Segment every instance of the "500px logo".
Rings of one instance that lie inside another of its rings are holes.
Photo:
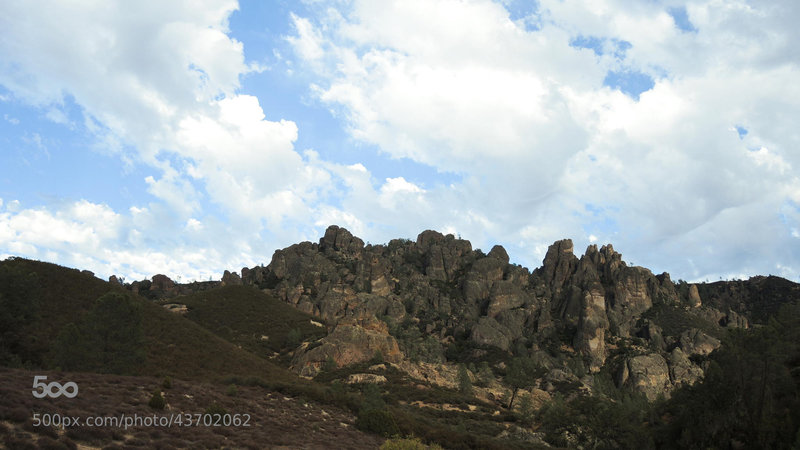
[[[47,376],[34,376],[32,393],[35,398],[43,398],[45,397],[56,398],[62,395],[68,398],[73,398],[77,396],[78,392],[78,385],[74,382],[67,382],[62,385],[57,382],[43,383],[42,381],[47,380]]]

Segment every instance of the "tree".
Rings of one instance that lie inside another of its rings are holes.
[[[140,308],[130,296],[121,293],[111,292],[98,298],[93,307],[79,324],[69,323],[60,331],[52,348],[51,365],[67,370],[81,370],[122,374],[134,373],[145,357],[145,351],[142,327],[142,316]]]
[[[473,391],[473,387],[467,369],[464,364],[460,364],[458,370],[457,381],[458,379],[459,391],[463,394],[468,395],[472,395]]]
[[[535,415],[536,411],[534,407],[532,398],[531,394],[527,394],[522,396],[519,402],[517,416],[521,422],[527,426],[530,426],[533,422]]]
[[[13,261],[5,261],[0,266],[0,365],[11,365],[18,366],[33,359],[30,349],[30,333],[25,333],[25,328],[38,316],[39,304],[39,291],[35,273],[27,273],[22,266],[15,265]]]
[[[511,360],[505,378],[506,383],[512,388],[512,395],[507,409],[512,409],[514,400],[519,389],[528,387],[532,385],[536,378],[540,378],[544,375],[545,369],[541,367],[528,357],[516,357]]]

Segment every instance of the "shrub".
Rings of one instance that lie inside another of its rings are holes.
[[[163,410],[166,405],[166,401],[160,390],[156,389],[153,393],[148,403],[151,408],[158,410]]]
[[[335,361],[332,356],[329,356],[323,364],[322,369],[323,372],[330,373],[336,370],[338,367]]]
[[[438,450],[443,448],[436,444],[429,446],[421,442],[420,438],[394,438],[386,440],[382,446],[381,444],[380,450]]]
[[[217,415],[221,417],[229,413],[224,407],[223,407],[215,402],[204,410],[204,414],[212,416],[212,418],[216,418]]]
[[[399,429],[391,413],[384,409],[370,409],[368,410],[362,410],[359,414],[356,421],[356,425],[360,430],[377,434],[387,437],[395,435],[399,433]]]
[[[164,389],[171,389],[172,387],[172,380],[170,376],[166,376],[163,381],[162,386]]]
[[[527,426],[532,426],[536,413],[533,403],[531,394],[526,394],[520,398],[517,407],[516,416],[521,423]]]
[[[292,328],[287,334],[285,339],[286,347],[292,349],[296,348],[300,344],[302,337],[302,331],[298,328]]]
[[[234,384],[230,384],[227,389],[226,391],[226,395],[233,397],[239,396],[238,395],[238,389],[236,385]]]

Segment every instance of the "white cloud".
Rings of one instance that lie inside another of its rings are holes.
[[[797,219],[778,220],[778,208],[791,194],[791,168],[797,164],[799,139],[793,127],[800,104],[796,79],[800,75],[794,43],[798,33],[790,18],[800,19],[798,6],[732,1],[690,2],[686,11],[697,32],[679,30],[668,10],[679,2],[549,1],[539,2],[541,30],[525,30],[523,22],[512,22],[500,4],[486,1],[373,4],[356,0],[336,13],[326,12],[307,18],[294,17],[298,33],[290,39],[302,59],[308,46],[323,50],[307,67],[318,75],[311,88],[321,102],[341,112],[353,138],[376,145],[386,153],[461,174],[464,179],[451,190],[440,186],[419,193],[417,203],[430,216],[409,221],[463,229],[466,238],[507,242],[526,264],[538,265],[547,242],[562,237],[575,237],[577,246],[607,238],[638,262],[681,273],[691,258],[698,275],[765,271],[781,260],[786,268],[799,262],[785,251]],[[647,73],[656,82],[638,101],[601,85],[608,71],[625,69]],[[625,54],[601,54],[568,46],[578,36],[630,42]],[[747,234],[756,251],[738,255],[739,233]],[[744,123],[749,134],[741,140],[729,128]]]
[[[290,16],[295,31],[288,39],[301,63],[285,66],[308,81],[311,95],[336,114],[356,141],[374,145],[389,158],[408,158],[461,179],[451,183],[421,183],[402,173],[373,177],[368,163],[323,160],[315,151],[294,149],[301,131],[293,121],[266,116],[258,98],[241,91],[241,76],[264,68],[245,61],[242,44],[229,36],[227,20],[237,3],[223,0],[200,3],[72,4],[12,3],[0,18],[4,39],[0,41],[0,81],[17,99],[41,107],[53,121],[61,122],[65,95],[81,109],[85,129],[97,137],[97,150],[118,155],[129,164],[146,164],[152,172],[142,180],[154,200],[119,210],[87,201],[25,209],[12,200],[0,214],[0,249],[26,255],[56,257],[105,274],[122,273],[134,278],[158,272],[204,278],[225,269],[265,261],[276,247],[318,236],[329,223],[339,223],[372,243],[415,234],[426,228],[456,231],[482,249],[501,242],[517,262],[536,267],[551,241],[572,236],[579,252],[587,243],[610,241],[633,261],[686,278],[777,270],[788,274],[800,265],[796,255],[800,185],[791,168],[800,166],[796,128],[800,91],[798,80],[798,7],[792,3],[694,0],[684,6],[696,31],[679,30],[667,9],[685,2],[540,1],[537,16],[513,22],[502,3],[487,1],[345,2],[310,6],[310,17]],[[654,86],[636,100],[602,84],[609,70],[643,72],[654,79]],[[569,46],[579,35],[603,41],[604,54]],[[621,40],[631,44],[624,52],[610,51]],[[745,126],[748,134],[740,139],[732,126]]]

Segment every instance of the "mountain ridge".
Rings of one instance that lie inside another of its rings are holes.
[[[541,266],[531,270],[512,263],[502,245],[485,252],[472,248],[471,242],[426,229],[415,240],[395,239],[384,245],[368,245],[345,229],[331,225],[318,243],[302,242],[274,252],[269,265],[224,272],[221,281],[177,283],[163,275],[125,284],[113,275],[107,283],[86,272],[19,258],[0,261],[0,300],[4,332],[0,350],[5,366],[60,370],[59,361],[74,370],[95,373],[100,384],[109,373],[156,376],[174,375],[177,381],[210,381],[265,394],[289,393],[351,410],[356,428],[385,436],[411,435],[452,448],[626,447],[631,448],[713,447],[715,442],[792,442],[800,416],[781,413],[797,410],[800,381],[800,284],[772,276],[713,283],[672,282],[670,275],[627,264],[612,245],[591,245],[578,257],[570,240],[559,240],[549,247]],[[110,330],[105,322],[141,328],[143,340],[132,340],[99,352],[114,366],[97,365],[97,355],[75,350],[83,342],[96,342]],[[0,402],[0,432],[22,433],[14,423],[25,419],[10,404]],[[142,346],[146,357],[136,366],[119,357]],[[687,409],[705,408],[705,422],[697,422]],[[127,311],[142,315],[142,321],[121,320]],[[307,406],[324,423],[324,409]],[[70,358],[52,358],[67,349]],[[729,425],[715,427],[718,419]]]
[[[422,231],[415,240],[395,239],[386,244],[370,245],[340,226],[331,225],[317,243],[303,242],[275,251],[268,266],[243,267],[240,274],[225,270],[220,285],[251,285],[329,324],[330,332],[317,346],[296,351],[292,368],[305,376],[315,376],[331,358],[339,367],[368,360],[378,351],[394,363],[404,359],[434,363],[477,362],[480,356],[496,351],[513,356],[535,356],[551,367],[564,347],[576,355],[577,375],[566,378],[591,389],[585,375],[611,371],[619,387],[627,387],[645,394],[650,400],[700,378],[704,368],[695,362],[719,346],[719,338],[725,329],[749,327],[775,313],[781,304],[800,298],[800,288],[793,282],[776,277],[755,277],[750,280],[700,284],[672,281],[667,272],[656,275],[645,267],[628,265],[611,245],[589,245],[583,255],[576,257],[571,239],[557,241],[549,247],[541,266],[532,270],[512,263],[505,249],[497,244],[486,254],[465,240],[431,230]],[[756,300],[776,285],[785,295],[766,308]],[[636,349],[622,361],[617,356],[620,346]],[[552,380],[565,377],[550,370]]]

